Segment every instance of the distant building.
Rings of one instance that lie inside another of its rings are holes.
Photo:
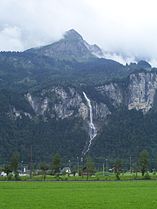
[[[71,174],[71,169],[69,167],[65,167],[61,170],[61,174]]]

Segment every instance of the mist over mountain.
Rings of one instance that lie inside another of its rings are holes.
[[[135,159],[140,151],[146,148],[154,159],[156,155],[157,149],[157,90],[157,69],[152,67],[147,61],[141,60],[136,63],[124,65],[110,59],[105,59],[103,50],[98,46],[87,43],[79,33],[73,29],[65,33],[64,37],[60,40],[51,44],[37,48],[32,48],[23,52],[0,52],[0,148],[0,158],[1,162],[6,162],[13,151],[19,151],[21,155],[21,159],[28,163],[30,146],[33,146],[33,161],[38,162],[43,160],[49,161],[52,155],[57,152],[64,156],[64,160],[85,157],[83,153],[89,154],[96,158],[107,158],[112,160],[116,158],[121,158],[125,161],[130,155]],[[91,141],[91,125],[95,133]]]

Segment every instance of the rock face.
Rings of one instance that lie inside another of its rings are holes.
[[[124,106],[128,108],[128,110],[134,109],[143,111],[143,113],[147,113],[148,111],[152,109],[155,104],[155,98],[157,87],[157,76],[156,72],[143,72],[139,73],[131,74],[128,78],[128,80],[119,84],[120,83],[110,83],[106,85],[102,86],[96,87],[97,91],[101,93],[101,95],[108,99],[115,109],[121,106]]]
[[[88,120],[89,114],[88,106],[83,96],[83,94],[78,93],[74,88],[70,88],[70,87],[66,89],[62,87],[52,87],[51,89],[47,90],[43,90],[40,95],[41,96],[32,95],[29,93],[27,93],[26,97],[32,108],[34,112],[37,116],[42,115],[40,116],[59,119],[63,119],[71,117],[80,117],[84,120]],[[106,104],[100,103],[95,102],[97,101],[92,101],[94,119],[99,121],[100,120],[105,119],[108,114],[110,114],[110,112]]]
[[[105,97],[106,100],[107,98],[110,102],[115,108],[121,105],[122,103],[123,105],[123,91],[119,86],[117,83],[109,83],[109,84],[97,87],[96,86],[97,91],[101,93],[101,95]]]
[[[157,74],[155,73],[140,73],[137,75],[134,74],[130,75],[130,80],[128,88],[128,94],[129,92],[128,99],[128,107],[129,111],[131,109],[141,110],[145,113],[146,113],[152,108],[154,104],[154,100],[156,92],[157,86]]]
[[[90,99],[93,110],[93,119],[96,123],[104,120],[108,115],[112,114],[113,109],[115,110],[122,106],[127,108],[129,110],[133,109],[140,110],[145,114],[155,106],[155,99],[157,87],[157,73],[153,72],[140,72],[142,73],[131,74],[128,78],[128,80],[120,83],[112,82],[108,84],[100,86],[94,87],[94,89],[101,98],[101,101],[98,100],[97,95],[93,96],[89,94],[87,95]],[[35,93],[27,93],[25,96],[36,116],[42,116],[48,118],[63,119],[73,117],[77,118],[78,117],[84,120],[88,120],[89,114],[89,109],[83,96],[83,91],[78,90],[74,88],[70,87],[65,88],[60,86],[54,87],[44,90],[37,94]],[[13,112],[17,112],[15,108]]]
[[[104,122],[110,114],[114,111],[118,110],[118,108],[123,107],[127,108],[129,110],[135,109],[140,110],[145,114],[153,108],[155,107],[156,103],[157,77],[157,72],[141,72],[130,74],[126,81],[118,82],[111,82],[107,84],[100,86],[93,87],[93,91],[96,92],[93,97],[92,92],[87,91],[86,94],[91,102],[93,118],[93,122],[99,134],[99,130],[103,126]],[[83,95],[83,90],[72,87],[53,86],[48,89],[44,89],[37,93],[27,93],[25,96],[34,113],[26,112],[19,110],[14,107],[12,111],[12,115],[16,118],[29,117],[30,120],[34,117],[42,117],[44,121],[51,119],[59,120],[68,119],[72,119],[76,118],[83,120],[88,133],[88,127],[90,116],[90,112],[88,104]]]

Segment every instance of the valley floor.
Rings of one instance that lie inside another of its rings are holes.
[[[128,181],[126,182],[0,182],[0,208],[3,209],[68,209],[157,209],[157,181]]]

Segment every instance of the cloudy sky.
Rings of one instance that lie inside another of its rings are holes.
[[[151,61],[152,65],[157,65],[157,11],[157,4],[156,0],[78,0],[0,0],[0,51],[6,51],[10,50],[21,51],[33,47],[47,44],[55,41],[61,38],[64,32],[72,28],[76,29],[90,44],[95,43],[97,44],[106,51],[119,53],[124,56],[128,57],[128,59],[132,59],[132,57],[144,58]]]

